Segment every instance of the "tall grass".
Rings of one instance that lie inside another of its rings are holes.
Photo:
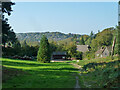
[[[120,59],[119,61],[116,57],[114,60],[112,60],[108,57],[106,58],[102,58],[90,60],[83,60],[78,63],[78,64],[82,66],[81,76],[83,84],[84,84],[84,87],[91,88],[119,88],[119,86],[120,80],[119,82],[120,76],[120,70],[119,72],[120,68],[119,66],[120,64]],[[80,81],[81,83],[81,80]]]

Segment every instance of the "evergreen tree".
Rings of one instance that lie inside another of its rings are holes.
[[[11,26],[8,24],[8,20],[9,19],[5,18],[4,13],[8,13],[6,14],[11,15],[12,10],[11,6],[15,4],[16,3],[8,2],[3,2],[2,5],[2,14],[3,12],[2,17],[2,44],[5,46],[6,43],[11,42],[13,44],[17,39],[15,34],[13,30],[12,28],[11,30]],[[0,32],[0,34],[1,34],[1,33]]]
[[[47,36],[43,36],[40,41],[40,45],[37,56],[37,61],[44,63],[49,63],[51,58],[50,48],[48,40],[46,37]]]

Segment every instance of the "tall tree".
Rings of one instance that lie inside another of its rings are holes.
[[[8,24],[8,20],[9,19],[5,18],[4,13],[8,14],[10,16],[12,11],[13,11],[11,7],[13,5],[15,5],[15,3],[9,2],[3,2],[2,5],[2,14],[3,12],[2,17],[2,44],[5,46],[6,43],[11,42],[13,44],[17,39],[15,34],[13,30],[12,28],[11,30],[11,26]]]
[[[37,61],[44,63],[49,63],[51,58],[50,48],[48,40],[46,36],[43,36],[40,41],[40,45],[37,56]]]

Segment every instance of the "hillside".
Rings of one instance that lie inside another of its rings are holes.
[[[46,35],[48,39],[57,41],[66,39],[74,36],[75,34],[70,34],[72,33],[66,34],[59,32],[34,32],[32,33],[16,33],[16,35],[18,39],[18,40],[22,41],[25,40],[31,42],[40,41],[40,40],[43,35]],[[80,38],[81,35],[80,34],[76,34],[77,36],[77,38]]]

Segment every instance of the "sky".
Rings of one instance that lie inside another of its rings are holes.
[[[91,30],[92,31],[97,34],[98,30],[102,31],[103,29],[116,26],[118,22],[118,6],[117,2],[16,2],[16,5],[12,6],[13,10],[12,14],[7,18],[9,18],[9,22],[13,29],[16,33],[37,32],[57,32],[67,33],[82,34],[90,34]]]

